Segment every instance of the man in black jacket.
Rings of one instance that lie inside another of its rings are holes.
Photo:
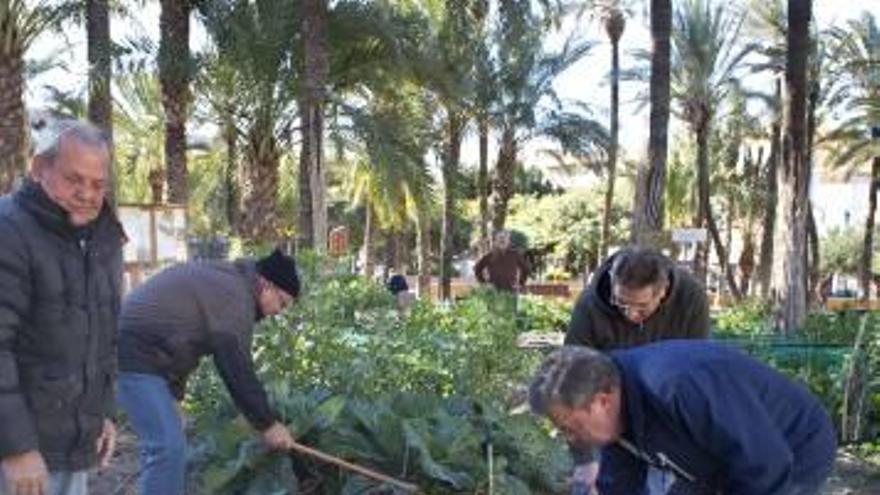
[[[608,258],[596,272],[589,287],[581,294],[572,313],[565,343],[588,346],[600,350],[608,350],[639,345],[664,339],[707,338],[709,330],[709,309],[704,287],[686,271],[675,267],[672,261],[654,249],[643,247],[627,247]]]
[[[0,389],[0,457],[2,461],[0,493],[11,495],[85,495],[87,487],[87,472],[97,464],[106,466],[114,450],[115,438],[113,390],[116,358],[115,339],[122,273],[122,246],[125,236],[104,197],[109,183],[110,150],[103,132],[89,124],[63,120],[52,124],[35,150],[30,176],[15,193],[0,198]]]
[[[292,436],[269,405],[266,394],[255,373],[251,353],[252,327],[261,317],[277,314],[294,301],[299,292],[299,281],[294,260],[277,250],[258,261],[242,259],[231,262],[193,262],[173,266],[152,277],[125,297],[120,319],[119,365],[120,371],[118,397],[140,440],[142,469],[139,485],[139,495],[180,495],[184,493],[186,443],[177,401],[183,400],[187,377],[195,370],[203,356],[210,354],[234,402],[270,448],[282,450],[292,446]]]
[[[589,287],[581,294],[573,310],[565,341],[566,345],[581,345],[604,351],[635,346],[666,339],[705,339],[709,332],[709,309],[704,287],[686,271],[676,268],[671,260],[656,250],[646,247],[627,247],[609,257],[596,272]],[[575,450],[576,466],[574,478],[592,484],[599,468],[588,453]]]

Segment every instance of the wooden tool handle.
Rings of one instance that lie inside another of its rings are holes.
[[[345,469],[382,482],[388,483],[412,493],[418,493],[418,486],[401,481],[370,469],[354,464],[334,456],[301,444],[294,442],[289,449],[318,459],[325,462],[330,463]]]

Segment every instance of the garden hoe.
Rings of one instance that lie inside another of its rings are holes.
[[[307,455],[350,471],[355,472],[372,479],[393,485],[410,493],[418,493],[419,489],[416,485],[404,482],[386,475],[344,460],[339,458],[293,441],[293,443],[289,450]]]

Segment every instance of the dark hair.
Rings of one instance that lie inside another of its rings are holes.
[[[640,246],[626,247],[614,255],[610,271],[612,282],[631,289],[639,289],[649,286],[669,283],[673,266],[671,260],[654,248]]]
[[[546,415],[553,404],[559,404],[571,408],[580,406],[591,401],[597,393],[609,391],[620,386],[620,374],[615,364],[607,355],[586,347],[578,346],[564,346],[548,356],[543,362],[532,380],[529,390],[529,402],[532,410],[537,414]]]

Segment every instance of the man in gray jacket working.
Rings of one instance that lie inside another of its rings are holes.
[[[261,260],[240,259],[233,262],[195,262],[176,265],[161,272],[133,291],[124,301],[120,319],[118,401],[127,413],[140,440],[142,470],[139,485],[139,495],[182,495],[185,484],[186,443],[179,410],[176,403],[184,397],[187,376],[196,369],[202,356],[211,355],[236,405],[270,448],[282,450],[292,446],[293,438],[269,405],[266,394],[255,373],[250,350],[253,326],[261,317],[278,314],[299,295],[299,281],[294,260],[277,250]]]

